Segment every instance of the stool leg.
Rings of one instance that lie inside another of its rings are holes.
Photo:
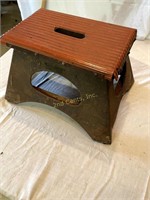
[[[126,66],[126,75],[124,84],[123,89],[123,94],[125,94],[131,87],[133,85],[134,81],[132,70],[130,61],[129,56],[128,56],[126,60],[126,64],[125,62]]]
[[[110,116],[110,125],[112,128],[115,121],[120,102],[124,94],[130,89],[134,82],[133,74],[132,71],[129,57],[127,57],[126,61],[123,67],[124,69],[125,67],[124,72],[122,79],[122,87],[121,85],[120,90],[118,94],[115,93],[115,90],[112,82],[110,83],[109,84],[109,100]]]
[[[34,102],[43,103],[55,107],[61,111],[67,114],[81,125],[94,140],[104,143],[109,144],[111,143],[111,134],[109,116],[108,91],[108,86],[107,81],[98,76],[93,73],[68,64],[64,65],[57,61],[41,55],[36,55],[32,52],[26,51],[21,49],[15,49],[14,52],[9,77],[5,98],[12,103],[30,102]],[[52,98],[41,93],[37,90],[31,85],[31,78],[34,73],[42,70],[45,71],[52,71],[56,73],[60,74],[72,82],[79,90],[81,94],[81,101],[79,105],[73,105],[65,104],[62,106],[56,106],[60,101]]]
[[[114,89],[109,81],[106,80],[90,71],[84,70],[69,64],[63,64],[59,61],[40,55],[36,55],[32,52],[20,49],[15,49],[11,66],[7,88],[5,97],[8,101],[12,103],[30,102],[34,102],[43,103],[55,107],[61,111],[67,114],[75,120],[85,129],[92,139],[105,144],[111,144],[111,131],[117,112],[122,95],[119,96],[119,99],[114,93]],[[61,106],[55,106],[62,102],[44,94],[34,88],[31,84],[31,78],[34,73],[40,71],[51,71],[55,73],[59,74],[64,77],[71,81],[79,90],[81,94],[80,98],[81,102],[77,105],[71,105],[67,103],[61,104]],[[122,93],[126,92],[131,86],[133,76],[132,76],[130,68],[130,63],[127,59],[127,69],[126,73],[130,76],[126,76]]]

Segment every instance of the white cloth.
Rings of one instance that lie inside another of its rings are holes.
[[[113,130],[113,140],[112,145],[104,145],[93,141],[83,129],[74,121],[64,114],[51,107],[35,103],[14,105],[7,102],[4,98],[12,54],[12,49],[7,52],[1,59],[0,78],[0,163],[0,193],[12,199],[19,200],[94,200],[150,200],[150,63],[148,51],[150,52],[150,41],[136,41],[131,51],[131,60],[135,79],[135,83],[131,89],[122,99],[116,121]]]
[[[79,16],[107,22],[121,25],[136,28],[138,31],[137,35],[137,39],[143,40],[144,39],[150,37],[150,0],[47,0],[46,8],[49,9],[57,11],[75,15]],[[24,19],[29,16],[41,7],[41,0],[18,0],[18,4],[21,12],[22,18]],[[43,18],[43,22],[44,24],[44,20]]]

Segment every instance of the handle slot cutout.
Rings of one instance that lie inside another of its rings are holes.
[[[55,27],[54,31],[58,33],[63,34],[68,36],[73,37],[80,39],[81,39],[85,38],[85,34],[77,32],[76,32],[69,30],[63,28]]]

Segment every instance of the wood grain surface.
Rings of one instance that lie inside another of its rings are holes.
[[[122,66],[125,59],[130,50],[133,43],[136,38],[136,29],[129,28],[84,18],[74,16],[44,9],[41,8],[31,16],[4,34],[1,38],[1,43],[21,47],[37,53],[51,57],[76,66],[82,68],[98,73],[102,74],[106,79],[111,80],[114,75],[117,79],[118,69]],[[84,37],[77,37],[82,36]]]

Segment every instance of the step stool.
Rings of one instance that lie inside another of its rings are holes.
[[[112,136],[112,129],[117,113],[118,108],[122,97],[130,88],[134,82],[129,57],[129,52],[132,45],[136,38],[136,30],[134,29],[97,21],[74,16],[44,9],[41,9],[3,35],[1,39],[1,43],[14,48],[13,56],[6,93],[5,97],[10,103],[31,102],[37,102],[46,104],[55,107],[67,114],[79,123],[85,129],[92,139],[105,144],[111,144]]]

